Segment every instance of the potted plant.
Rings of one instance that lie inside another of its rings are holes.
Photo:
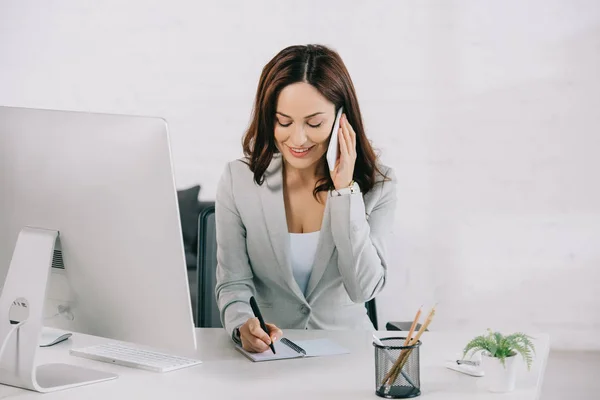
[[[522,333],[515,333],[505,336],[499,332],[493,332],[488,328],[488,333],[474,338],[466,345],[463,351],[463,360],[469,353],[472,357],[473,353],[482,352],[482,366],[485,373],[485,379],[489,385],[489,390],[493,392],[509,392],[515,389],[516,373],[516,364],[517,354],[520,354],[526,363],[528,370],[530,370],[535,350],[531,337]]]

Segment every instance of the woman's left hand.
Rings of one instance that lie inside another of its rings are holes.
[[[346,118],[346,114],[343,114],[340,120],[340,128],[338,132],[339,156],[333,171],[330,171],[332,180],[336,189],[339,190],[350,186],[353,179],[353,174],[357,155],[356,150],[356,134]]]

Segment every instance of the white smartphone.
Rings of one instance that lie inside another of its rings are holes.
[[[340,120],[343,112],[343,107],[340,107],[337,113],[336,118],[334,122],[331,134],[330,142],[328,148],[326,157],[327,161],[330,171],[334,171],[338,156],[338,133],[340,124]]]

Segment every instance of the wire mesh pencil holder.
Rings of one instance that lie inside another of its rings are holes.
[[[421,394],[420,385],[420,358],[419,354],[421,341],[411,346],[402,346],[406,338],[391,337],[379,339],[384,346],[373,343],[375,355],[375,378],[376,394],[381,397],[394,399],[399,398],[410,398],[419,396]]]

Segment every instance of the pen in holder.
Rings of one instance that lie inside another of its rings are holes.
[[[373,343],[375,350],[375,374],[376,394],[381,397],[388,398],[409,398],[421,395],[420,386],[420,364],[419,349],[421,345],[421,340],[412,345],[404,345],[406,338],[383,338],[378,342]]]

